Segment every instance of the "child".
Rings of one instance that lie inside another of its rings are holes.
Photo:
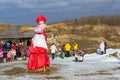
[[[83,50],[79,49],[78,49],[75,54],[75,61],[78,62],[78,61],[83,62],[84,57],[84,53]]]
[[[12,48],[11,50],[13,61],[17,60],[16,59],[16,50],[15,50]]]
[[[78,61],[79,54],[77,53],[75,53],[75,62],[79,62]]]
[[[52,58],[54,60],[56,52],[58,51],[56,46],[55,43],[52,43],[52,45],[50,47]]]
[[[13,56],[11,51],[12,49],[9,51],[8,50],[7,57],[7,61],[10,62],[8,61],[13,61]]]
[[[25,52],[25,56],[27,59],[30,55],[30,50],[28,48]]]
[[[65,51],[64,44],[61,48],[61,54],[62,60],[65,56]]]
[[[3,61],[3,52],[1,48],[0,50],[0,63],[4,62]]]
[[[83,62],[84,56],[85,53],[84,53],[82,49],[79,49],[78,52],[80,58],[80,62]]]
[[[64,50],[61,54],[62,59],[64,59],[65,55],[65,54]]]

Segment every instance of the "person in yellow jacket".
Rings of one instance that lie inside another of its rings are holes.
[[[70,57],[70,54],[71,46],[69,42],[68,41],[65,45],[65,51],[66,51],[65,55],[66,57]]]
[[[73,48],[75,59],[75,61],[78,62],[78,55],[79,57],[78,50],[78,44],[75,42],[74,41]]]
[[[76,52],[77,49],[78,51],[78,44],[75,42],[73,46],[73,50]]]

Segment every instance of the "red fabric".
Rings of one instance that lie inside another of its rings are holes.
[[[20,51],[22,51],[23,50],[23,46],[21,44],[20,46]]]
[[[16,49],[16,45],[13,45],[12,47],[15,51]]]
[[[50,61],[48,55],[46,54],[47,50],[45,48],[39,47],[34,47],[32,43],[31,45],[30,48],[30,55],[27,67],[29,70],[34,70],[45,67],[45,66],[49,66],[50,65]]]
[[[42,21],[46,22],[47,19],[42,15],[40,15],[36,18],[36,22],[39,24],[40,21]]]
[[[44,31],[40,34],[43,34],[45,37],[46,42],[47,40],[47,36],[45,31]]]
[[[4,46],[3,45],[0,41],[0,46]]]

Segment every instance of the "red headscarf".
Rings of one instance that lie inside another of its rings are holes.
[[[47,22],[45,21],[47,20],[43,15],[40,15],[36,18],[36,22],[39,23],[41,21]]]

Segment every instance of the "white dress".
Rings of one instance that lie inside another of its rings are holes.
[[[42,47],[46,49],[47,49],[47,44],[46,43],[45,36],[42,34],[41,33],[43,32],[44,28],[46,25],[44,23],[43,25],[39,25],[36,27],[35,27],[34,31],[38,34],[34,34],[36,35],[32,38],[33,46],[36,47]]]

